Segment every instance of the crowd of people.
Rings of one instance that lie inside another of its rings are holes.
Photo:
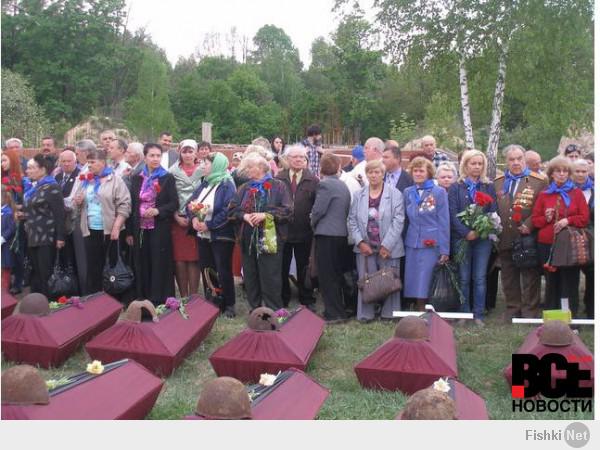
[[[319,290],[324,306],[323,317],[330,323],[344,322],[354,316],[361,322],[392,319],[394,310],[408,309],[425,310],[436,266],[452,263],[456,266],[457,285],[462,297],[461,311],[473,312],[475,325],[483,327],[486,311],[494,307],[499,273],[506,303],[505,319],[541,317],[541,309],[558,309],[565,298],[573,314],[580,313],[579,290],[580,274],[585,275],[584,316],[593,318],[593,258],[594,158],[576,145],[569,145],[561,154],[544,164],[538,153],[513,144],[502,150],[507,168],[494,179],[488,179],[486,154],[474,149],[463,151],[456,162],[437,148],[435,137],[423,136],[420,151],[413,154],[405,170],[399,143],[372,137],[352,150],[350,162],[343,167],[340,156],[323,148],[320,126],[312,125],[302,143],[287,145],[279,135],[269,141],[261,137],[229,160],[225,154],[212,151],[211,144],[184,138],[174,149],[172,134],[163,132],[156,143],[127,142],[108,130],[101,134],[98,145],[87,138],[59,151],[52,137],[43,138],[41,151],[29,160],[24,158],[20,139],[8,139],[2,154],[2,287],[17,295],[27,283],[32,291],[52,297],[47,282],[57,262],[73,268],[81,296],[103,290],[103,268],[116,258],[123,258],[135,273],[133,286],[118,296],[124,302],[147,298],[157,306],[178,292],[183,298],[199,291],[201,282],[205,294],[219,305],[225,317],[234,317],[236,299],[232,263],[237,242],[241,255],[244,291],[251,309],[264,305],[275,310],[289,306],[292,296],[290,279],[296,283],[299,303],[316,312],[315,289]],[[378,302],[364,301],[358,281],[385,268],[392,271],[403,285]],[[289,275],[295,261],[295,278]]]

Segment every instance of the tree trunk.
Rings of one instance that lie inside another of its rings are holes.
[[[507,48],[504,43],[500,45],[499,61],[497,79],[493,103],[492,116],[487,150],[488,166],[488,177],[493,180],[496,175],[496,159],[500,136],[501,120],[502,107],[505,88]]]
[[[461,97],[461,104],[463,120],[463,125],[465,136],[465,141],[467,149],[473,149],[475,148],[470,111],[467,71],[464,57],[461,55],[459,62],[459,78]]]

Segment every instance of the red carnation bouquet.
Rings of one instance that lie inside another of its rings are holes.
[[[470,204],[465,210],[455,216],[460,219],[463,224],[477,233],[478,237],[482,239],[489,239],[495,243],[498,241],[498,236],[502,229],[501,220],[496,212],[488,213],[484,212],[484,208],[493,202],[493,198],[484,192],[476,191],[474,199],[474,203]],[[458,252],[457,259],[459,261],[463,259],[466,249],[467,241],[463,239],[460,243],[460,248]]]

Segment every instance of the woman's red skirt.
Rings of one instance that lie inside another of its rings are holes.
[[[198,261],[198,253],[197,240],[196,236],[187,234],[189,229],[182,227],[176,223],[172,223],[171,231],[173,246],[173,257],[175,262],[193,262]]]

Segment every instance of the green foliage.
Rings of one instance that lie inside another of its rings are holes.
[[[154,54],[148,51],[143,57],[138,76],[138,88],[134,96],[129,99],[127,106],[127,112],[126,121],[128,125],[139,138],[149,142],[155,139],[162,130],[175,130],[174,116],[170,106],[168,94],[168,85],[167,66]]]
[[[1,110],[1,124],[3,140],[13,137],[16,137],[22,140],[25,146],[36,147],[40,145],[42,136],[49,131],[49,125],[42,110],[36,103],[34,93],[32,89],[24,77],[7,69],[2,69],[1,74],[2,95]]]
[[[415,138],[416,126],[415,121],[409,120],[406,114],[401,113],[398,120],[391,120],[390,123],[390,132],[389,130],[390,139],[396,140],[400,145],[402,145],[411,140]]]
[[[432,95],[429,103],[426,107],[424,126],[428,134],[434,135],[437,141],[438,147],[457,150],[457,142],[456,137],[462,135],[462,131],[458,115],[460,111],[457,111],[458,103],[450,102],[447,94],[443,93],[436,93]]]

